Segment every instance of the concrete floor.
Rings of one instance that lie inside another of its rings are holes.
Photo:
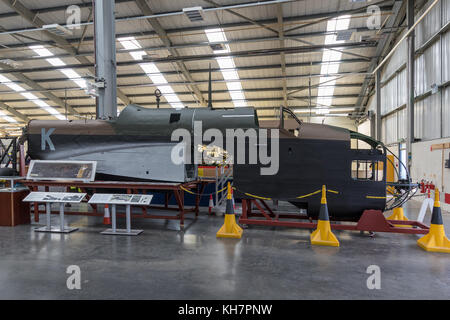
[[[70,225],[79,227],[80,231],[67,235],[35,233],[33,229],[37,225],[12,228],[0,228],[0,299],[450,299],[450,254],[427,253],[416,245],[417,235],[379,234],[372,238],[357,232],[335,231],[341,243],[341,248],[311,247],[309,240],[309,231],[283,228],[251,227],[245,230],[242,240],[216,239],[215,234],[223,222],[222,217],[212,217],[202,214],[196,222],[188,221],[189,226],[184,233],[177,231],[178,223],[141,219],[133,221],[132,227],[144,229],[144,233],[137,237],[109,236],[99,234],[104,228],[99,217],[68,217]],[[66,268],[70,265],[77,265],[81,268],[82,290],[68,290],[66,286]],[[369,265],[378,265],[381,269],[381,290],[368,290],[366,283],[368,276],[366,270]],[[409,202],[407,212],[410,217],[417,215],[419,203]],[[450,214],[444,214],[444,222],[450,235]],[[54,216],[54,224],[58,223],[59,218]],[[428,223],[430,218],[429,213],[424,220]]]

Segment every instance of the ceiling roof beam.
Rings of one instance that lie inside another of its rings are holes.
[[[271,80],[276,81],[281,80],[285,78],[290,79],[304,79],[320,77],[335,76],[350,77],[361,76],[365,76],[369,74],[365,72],[337,72],[339,73],[329,74],[312,73],[293,75],[288,75],[285,77],[280,76],[262,77],[240,77],[240,81],[266,81]],[[65,82],[69,82],[70,80],[63,78],[54,78],[52,79],[46,79],[34,80],[38,83],[50,83]],[[126,74],[118,75],[118,78],[127,78],[146,77],[146,73],[132,73]],[[175,81],[170,81],[171,86],[185,86],[187,82],[183,81],[179,82]],[[157,85],[151,83],[147,83],[142,85],[136,84],[131,84],[127,86],[136,87],[140,86],[153,87]],[[216,80],[212,80],[212,83],[226,83],[231,81],[221,79]],[[208,80],[197,80],[192,84],[207,84]],[[120,87],[124,87],[124,85],[120,85]]]
[[[254,43],[270,41],[277,41],[280,37],[278,36],[270,36],[246,38],[229,40],[224,42],[216,42],[222,44],[247,43]],[[303,33],[288,35],[284,35],[285,39],[296,41],[303,38],[309,38],[337,34],[337,31],[317,31],[313,32]],[[53,45],[53,42],[49,41],[38,41],[40,42],[19,43],[3,44],[4,48],[0,48],[0,52],[6,50],[28,48],[28,46],[41,44],[42,45]],[[197,42],[178,44],[172,44],[172,48],[179,49],[187,48],[206,47],[210,46],[209,42],[204,41],[202,42]],[[116,53],[121,54],[145,50],[152,51],[168,50],[166,46],[156,46],[151,47],[144,47],[137,49],[118,49]],[[126,37],[142,37],[153,36],[153,32],[146,32],[117,34],[117,38]],[[45,57],[37,57],[33,56],[27,57],[18,57],[10,56],[16,61],[22,61],[47,59]],[[404,28],[400,27],[395,28],[384,28],[380,34],[389,34]],[[94,52],[92,51],[79,51],[75,56],[93,56]],[[355,33],[372,31],[366,27],[353,29]],[[81,38],[66,39],[70,44],[77,44],[80,42]],[[63,54],[53,56],[57,58],[64,58],[71,57],[73,55]],[[83,43],[93,42],[93,37],[85,37]],[[6,54],[4,58],[8,58]]]
[[[36,93],[48,91],[55,92],[70,92],[85,91],[77,87],[65,87],[63,88],[59,88],[43,90],[42,91],[36,90],[27,90],[27,92]],[[283,87],[261,87],[257,88],[243,88],[242,90],[245,92],[264,92],[279,91],[283,90]],[[331,85],[324,84],[320,87],[326,87],[349,88],[360,88],[363,82],[358,82],[356,83],[346,83]],[[292,86],[287,88],[287,90],[293,90],[293,92],[297,92],[309,89],[309,86]],[[124,89],[136,88],[143,87],[147,86],[144,84],[130,84],[120,86]],[[16,95],[18,92],[4,91],[0,91],[0,95]],[[213,90],[212,92],[218,94],[223,93],[227,93],[230,91],[226,89],[224,90]],[[175,93],[183,95],[184,94],[190,94],[190,91],[176,91]],[[205,90],[201,93],[206,94],[209,92]],[[146,93],[147,96],[153,96],[153,94]],[[310,87],[314,88],[319,87],[316,85]]]
[[[218,57],[247,57],[264,56],[279,55],[282,51],[286,54],[295,54],[315,52],[327,49],[331,50],[336,48],[341,49],[349,49],[347,50],[363,48],[374,47],[378,44],[373,41],[368,42],[355,42],[331,44],[314,45],[279,48],[262,49],[241,51],[229,52],[214,54],[208,54],[185,56],[180,56],[176,57],[172,56],[160,58],[155,58],[147,60],[157,63],[168,62],[185,61],[212,60]]]
[[[337,95],[317,96],[318,97],[338,99],[356,99],[358,96],[358,94],[344,94],[340,95],[336,94]],[[6,103],[11,103],[30,102],[26,99],[21,98],[19,99],[2,99]],[[74,100],[86,100],[92,98],[89,96],[78,96],[76,97],[67,97],[67,101]],[[266,101],[261,99],[268,99],[269,102],[272,99],[284,99],[284,97],[275,97],[273,98],[250,98],[245,100],[254,101]],[[153,97],[152,95],[146,94],[133,94],[129,96],[134,98]],[[293,96],[288,99],[291,100],[308,98],[308,96]],[[192,100],[183,100],[183,102],[192,104],[196,102]],[[186,95],[190,92],[184,92],[180,93],[175,91],[176,94],[182,94]],[[219,102],[222,101],[218,99],[213,102]],[[276,91],[278,90],[269,90],[272,91]],[[41,99],[45,101],[47,99]],[[223,101],[227,101],[229,100],[221,100]],[[213,92],[216,93],[218,92]],[[221,92],[224,93],[226,92]]]
[[[8,112],[14,116],[24,122],[28,122],[30,119],[25,115],[18,111],[14,108],[1,101],[0,102],[0,109],[1,109]]]
[[[45,66],[47,67],[25,68],[18,68],[12,69],[16,72],[25,73],[32,73],[53,72],[61,69],[61,67]],[[236,67],[237,70],[245,71],[246,70],[253,70],[274,69],[283,67],[281,64],[276,64],[274,65],[266,65],[248,66],[244,66]],[[318,66],[325,63],[322,61],[314,61],[310,62],[306,62],[285,64],[286,69],[287,68],[308,67],[313,66]],[[332,62],[349,64],[350,63],[369,63],[364,59],[358,58],[356,59],[347,59],[336,61],[330,61]],[[128,66],[137,66],[140,62],[133,60],[118,62],[117,65],[118,68]],[[91,63],[86,65],[80,64],[67,65],[63,68],[80,69],[87,69],[95,65]],[[189,73],[209,73],[209,69],[191,69]],[[161,71],[162,74],[169,75],[180,74],[176,71]],[[213,68],[210,70],[214,73],[217,72],[221,72],[221,70],[217,68]],[[0,74],[10,73],[10,70],[0,70]]]
[[[70,92],[85,91],[77,87],[64,87],[66,88],[49,89],[41,91],[37,90],[27,90],[27,92],[35,93],[44,92]],[[268,88],[251,88],[247,89],[243,88],[242,91],[247,92],[265,92],[280,91],[284,89],[281,87],[272,87]],[[360,83],[355,83],[328,85],[323,85],[320,87],[352,88],[361,88],[362,82]],[[287,90],[293,90],[293,92],[297,92],[309,89],[309,86],[299,86],[295,87],[288,87]],[[146,87],[146,85],[140,84],[132,84],[128,85],[117,86],[123,89],[132,88]],[[6,91],[0,91],[0,95],[14,95],[18,92]],[[214,94],[226,93],[230,92],[227,90],[213,90]],[[179,91],[175,94],[182,95],[187,95],[191,93],[190,91],[185,91],[183,92]],[[208,91],[202,91],[202,94],[208,94]],[[148,96],[153,96],[150,94],[145,94]],[[317,85],[313,85],[315,86],[310,87],[317,87]]]

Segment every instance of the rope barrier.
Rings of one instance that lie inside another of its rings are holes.
[[[216,192],[215,192],[208,194],[201,194],[193,192],[187,189],[182,186],[180,186],[180,189],[190,194],[195,195],[204,196],[208,196],[216,194]],[[217,194],[222,192],[226,190],[227,188],[228,187],[224,187],[223,189],[217,191]],[[235,188],[232,189],[236,190]]]
[[[241,191],[234,187],[232,187],[232,189],[241,193],[249,197],[251,197],[257,199],[264,200],[268,201],[273,200],[272,198],[260,196],[244,192]],[[208,196],[216,194],[216,192],[215,192],[208,194],[201,194],[193,192],[187,189],[180,185],[180,189],[190,194],[195,195],[204,196]],[[322,190],[318,190],[308,194],[302,195],[295,198],[296,199],[302,199],[307,198],[313,196],[322,192]],[[366,196],[367,199],[387,199],[387,197],[385,196]],[[340,192],[334,190],[328,189],[327,188],[327,192],[335,194],[340,194]],[[222,189],[217,191],[217,193],[221,193],[227,189],[227,186]]]

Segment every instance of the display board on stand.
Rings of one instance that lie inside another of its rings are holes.
[[[27,180],[38,181],[72,181],[91,182],[95,180],[96,171],[97,165],[97,161],[65,161],[43,160],[31,160],[30,167],[27,176]]]
[[[91,204],[97,204],[112,205],[112,215],[111,213],[112,221],[112,228],[106,230],[102,232],[102,234],[109,235],[119,235],[136,236],[143,232],[143,230],[135,230],[131,229],[131,206],[149,206],[153,198],[153,195],[127,194],[94,194],[91,198],[88,203]],[[116,218],[116,205],[124,205],[126,208],[126,229],[117,229]]]
[[[31,192],[22,202],[39,203],[46,203],[46,226],[41,228],[36,228],[35,230],[36,232],[59,233],[70,233],[79,229],[77,228],[66,227],[64,221],[64,207],[66,203],[75,204],[80,203],[86,197],[87,193],[68,193],[46,192]],[[60,227],[53,227],[51,224],[51,203],[59,203],[60,221]]]

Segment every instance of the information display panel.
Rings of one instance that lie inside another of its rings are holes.
[[[45,180],[68,181],[72,181],[91,182],[95,180],[97,161],[64,161],[42,160],[32,160],[28,172],[27,179],[30,180],[40,181]]]
[[[131,205],[146,206],[150,205],[153,195],[126,194],[94,194],[89,201],[89,204],[106,204],[127,205]]]
[[[68,193],[46,192],[32,192],[22,201],[26,202],[30,202],[51,203],[80,203],[85,197],[87,193]]]

